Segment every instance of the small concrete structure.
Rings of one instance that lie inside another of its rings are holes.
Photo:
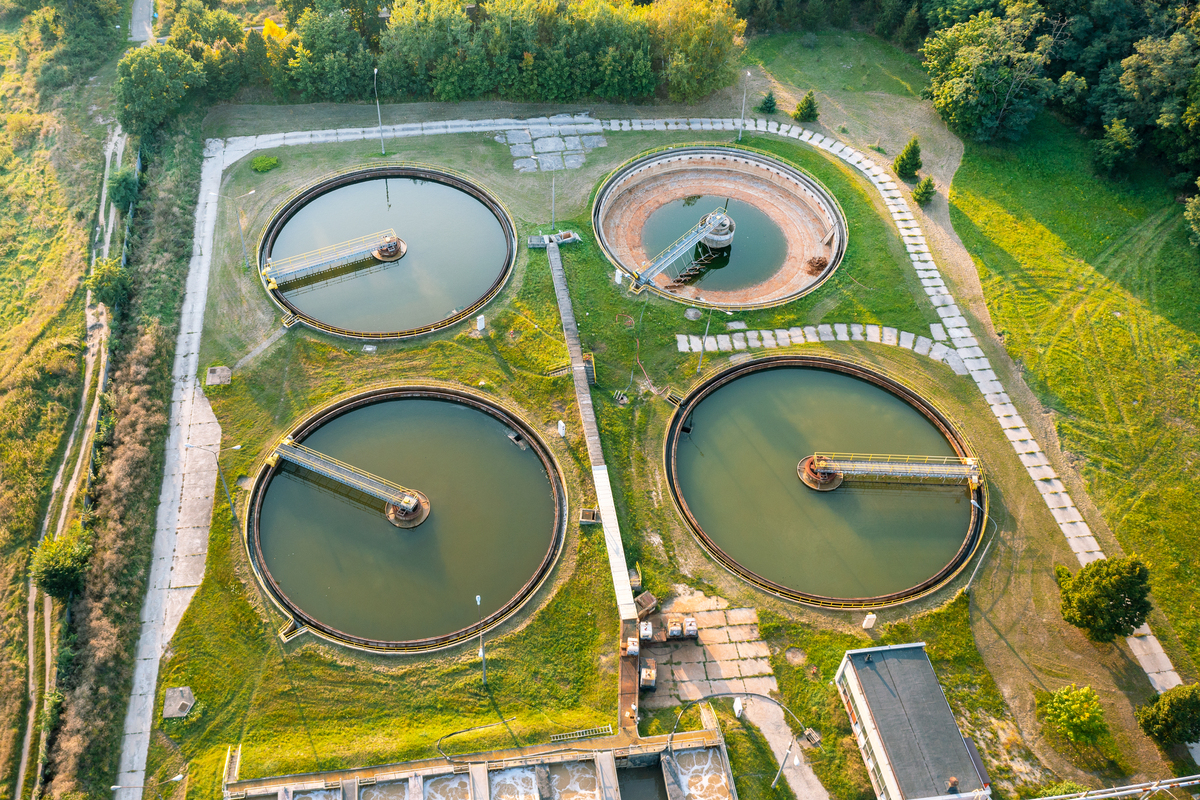
[[[166,688],[163,713],[164,719],[173,719],[186,717],[195,704],[195,697],[190,687]]]
[[[980,800],[991,795],[990,781],[973,744],[962,736],[922,643],[847,650],[835,675],[835,684],[850,717],[854,734],[878,800],[926,800],[961,794]]]
[[[215,366],[207,369],[205,384],[210,386],[215,385],[227,385],[231,383],[232,370],[228,367],[224,366]]]

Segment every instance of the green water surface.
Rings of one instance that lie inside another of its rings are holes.
[[[729,200],[728,212],[736,224],[733,245],[727,257],[722,257],[691,283],[711,290],[730,291],[747,288],[767,280],[779,270],[787,256],[787,242],[781,229],[763,212],[754,206],[739,200]],[[699,222],[704,215],[725,206],[727,198],[715,196],[693,196],[668,203],[650,214],[643,227],[642,242],[648,259],[654,258]],[[667,269],[673,277],[688,266],[691,258],[681,257]]]
[[[397,332],[432,324],[470,306],[484,296],[505,268],[507,250],[503,228],[493,213],[476,198],[447,184],[408,178],[372,179],[335,189],[310,201],[284,225],[273,246],[272,259],[280,259],[391,228],[409,246],[402,260],[284,293],[303,312],[328,325],[361,332]]]
[[[971,508],[966,487],[898,486],[847,482],[833,492],[817,492],[804,485],[797,476],[797,462],[816,451],[926,455],[955,455],[949,443],[933,424],[905,401],[870,383],[840,373],[810,368],[781,368],[748,374],[715,391],[696,406],[691,434],[682,434],[677,445],[678,478],[684,501],[707,535],[732,558],[763,577],[794,590],[828,597],[853,598],[874,596],[905,590],[933,576],[953,558],[967,534]]]
[[[260,519],[260,539],[266,567],[288,597],[306,613],[348,634],[396,642],[437,636],[469,626],[507,603],[533,575],[553,540],[555,507],[550,480],[533,449],[521,450],[506,437],[509,427],[487,414],[454,402],[424,399],[402,399],[373,404],[333,419],[304,440],[304,445],[399,484],[425,492],[431,503],[430,517],[416,529],[401,529],[390,524],[379,510],[369,510],[290,472],[278,473],[267,488]]]

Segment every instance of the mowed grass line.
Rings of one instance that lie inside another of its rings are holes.
[[[1154,595],[1191,659],[1200,661],[1200,537],[1193,521],[1200,517],[1200,501],[1193,489],[1200,457],[1200,399],[1196,391],[1200,350],[1200,259],[1188,243],[1181,208],[1153,169],[1142,169],[1128,182],[1116,183],[1093,176],[1087,144],[1056,121],[1043,116],[1021,144],[999,148],[970,144],[951,190],[952,224],[975,259],[996,330],[1041,401],[1056,412],[1055,426],[1064,453],[1081,474],[1099,510],[1126,552],[1139,554],[1151,567]],[[1196,674],[1194,665],[1176,664],[1187,674]]]

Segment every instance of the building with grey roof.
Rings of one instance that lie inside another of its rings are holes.
[[[924,642],[847,651],[835,675],[835,683],[845,705],[875,792],[879,800],[958,800],[963,794],[978,799],[991,796],[990,782],[973,743],[962,736],[925,650]]]

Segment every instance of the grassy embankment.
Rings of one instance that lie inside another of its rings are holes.
[[[96,87],[71,87],[57,93],[52,101],[39,96],[33,76],[44,47],[37,35],[11,20],[0,26],[0,110],[5,122],[0,128],[0,309],[0,579],[0,787],[0,798],[12,797],[27,711],[27,559],[44,513],[55,468],[79,401],[83,335],[83,293],[78,283],[87,266],[88,242],[98,201],[105,129],[88,106],[104,103]],[[36,670],[40,693],[43,670],[39,626]]]

